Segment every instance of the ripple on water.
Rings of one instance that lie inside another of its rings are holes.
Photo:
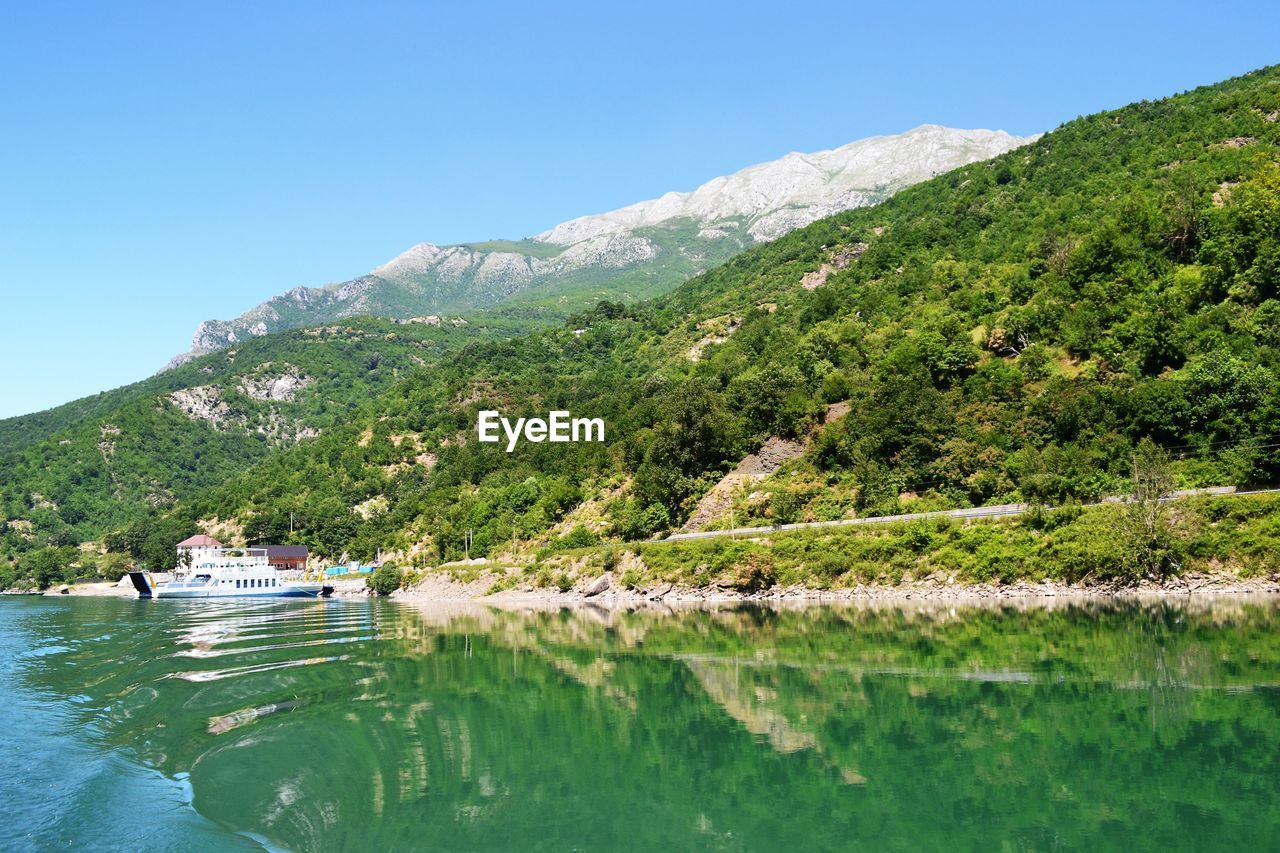
[[[319,657],[250,665],[214,670],[180,672],[171,674],[174,677],[193,682],[212,682],[241,676],[292,668],[344,661],[350,659],[346,654],[337,656]]]
[[[77,602],[31,619],[21,644],[62,648],[20,667],[25,691],[46,696],[43,734],[92,735],[89,752],[157,770],[172,793],[157,798],[166,807],[184,800],[225,830],[287,849],[697,849],[1182,848],[1274,849],[1280,823],[1271,802],[1280,762],[1280,613],[1272,603],[1200,612],[1189,605],[919,610],[857,609],[505,613],[477,607],[444,614],[365,601],[221,606]]]

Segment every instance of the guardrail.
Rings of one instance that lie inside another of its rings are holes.
[[[730,536],[751,536],[798,530],[905,522],[938,518],[974,519],[1022,515],[1031,510],[1033,505],[1019,503],[970,508],[824,521],[737,528],[724,530],[677,532],[652,542],[682,541]],[[1219,486],[1176,491],[1161,499],[1166,502],[1194,496],[1242,496],[1280,492],[1280,488],[1240,490],[1232,486]],[[1127,502],[1128,496],[1111,496],[1084,506]],[[1042,506],[1047,510],[1054,507]]]

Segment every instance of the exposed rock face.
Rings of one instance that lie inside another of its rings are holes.
[[[505,301],[535,287],[541,296],[572,286],[590,272],[594,297],[632,295],[637,270],[643,270],[648,294],[663,291],[757,242],[773,240],[787,232],[843,210],[877,203],[901,188],[974,161],[986,159],[1032,141],[1033,137],[1015,137],[1001,131],[959,130],[928,124],[902,134],[869,138],[831,150],[807,154],[795,153],[712,180],[691,192],[674,192],[614,211],[571,220],[526,240],[448,246],[420,243],[359,279],[314,288],[298,287],[271,298],[232,321],[210,320],[201,323],[193,336],[191,352],[175,358],[166,369],[203,354],[281,329],[317,325],[366,313],[397,318],[474,309]]]
[[[724,515],[731,505],[735,492],[763,479],[778,470],[784,463],[801,455],[805,449],[803,444],[775,436],[768,439],[760,449],[746,457],[700,500],[683,529],[687,531],[700,530],[708,523]]]
[[[874,204],[896,190],[973,161],[988,158],[1031,141],[999,131],[953,129],[926,124],[902,135],[866,138],[835,149],[808,154],[795,153],[712,180],[690,193],[670,192],[661,197],[604,214],[577,218],[536,236],[539,241],[568,245],[605,234],[623,233],[684,218],[710,224],[733,218],[748,221],[747,231],[758,241],[774,239],[790,230],[842,210]]]
[[[701,359],[706,348],[713,345],[723,343],[741,326],[741,318],[714,318],[699,323],[697,328],[705,333],[704,337],[697,341],[685,354],[690,362],[697,362]]]
[[[388,501],[384,496],[379,495],[370,498],[356,505],[352,508],[354,513],[366,520],[387,511]]]
[[[230,406],[222,399],[220,390],[213,386],[200,386],[171,392],[169,399],[190,418],[209,422],[215,426],[220,426],[232,416]]]
[[[291,365],[283,372],[277,375],[246,377],[242,378],[238,386],[240,390],[252,399],[264,401],[293,401],[299,391],[312,383],[312,379],[301,374],[296,368]],[[269,369],[269,364],[262,367]]]
[[[241,378],[236,389],[263,405],[250,408],[235,408],[224,398],[224,389],[216,385],[198,386],[174,391],[167,396],[168,401],[192,420],[207,422],[215,430],[239,430],[258,433],[277,443],[296,442],[318,435],[318,431],[282,413],[277,404],[291,402],[300,390],[312,384],[313,380],[303,375],[292,366],[286,366],[283,372],[272,372],[270,363],[260,366],[260,374]]]
[[[804,274],[801,279],[801,285],[806,290],[814,290],[825,285],[829,277],[834,271],[846,269],[859,257],[864,253],[868,247],[866,243],[858,243],[844,248],[834,254],[830,262],[822,264],[819,269]]]
[[[748,455],[703,496],[681,530],[688,531],[698,531],[717,518],[722,518],[732,505],[735,493],[746,489],[776,472],[783,464],[802,455],[808,444],[774,436],[766,440],[756,452]],[[850,413],[851,405],[847,400],[827,405],[822,423],[832,423]]]

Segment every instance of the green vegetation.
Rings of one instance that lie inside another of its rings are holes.
[[[1126,524],[1116,523],[1130,511],[1124,506],[1069,507],[1013,519],[958,523],[945,519],[860,527],[790,531],[747,539],[723,538],[632,545],[639,564],[633,563],[630,585],[641,588],[667,581],[690,586],[715,586],[747,592],[760,588],[760,578],[771,575],[777,583],[822,589],[871,584],[895,585],[929,577],[941,583],[1005,583],[1048,579],[1068,583],[1129,583],[1142,579],[1159,579],[1174,568],[1205,572],[1224,569],[1249,577],[1280,573],[1280,495],[1261,495],[1226,498],[1195,498],[1169,505],[1172,518],[1161,543],[1162,562],[1150,562],[1147,538],[1129,536]]]
[[[377,568],[366,580],[366,587],[379,595],[386,596],[399,589],[404,579],[404,574],[401,569],[393,564],[388,563]]]
[[[588,309],[599,301],[631,302],[663,296],[692,276],[729,260],[753,243],[753,239],[744,228],[726,230],[724,238],[709,240],[699,236],[702,225],[693,219],[675,219],[658,226],[637,230],[635,235],[647,239],[656,249],[657,259],[640,267],[627,267],[605,271],[598,268],[588,268],[562,275],[550,282],[521,291],[489,309],[502,316],[531,315],[561,319],[566,315]],[[545,249],[547,244],[533,243]]]
[[[733,503],[736,523],[806,520],[1025,500],[1060,504],[1131,491],[1134,454],[1148,441],[1170,457],[1168,476],[1179,486],[1272,482],[1280,468],[1280,210],[1280,70],[1269,68],[1222,84],[1073,121],[1029,146],[906,189],[878,207],[843,213],[742,254],[653,302],[630,306],[607,301],[570,318],[565,327],[502,340],[476,340],[442,357],[429,370],[389,383],[357,412],[296,447],[264,448],[247,471],[195,464],[167,517],[190,527],[199,519],[236,520],[251,538],[280,535],[293,512],[296,540],[327,556],[415,550],[425,562],[576,546],[580,516],[601,522],[587,532],[614,541],[638,540],[681,524],[722,474],[771,435],[810,441],[806,454]],[[1143,557],[1127,558],[1091,510],[1062,530],[1080,530],[1079,551],[1036,549],[1040,562],[976,558],[964,577],[1077,571],[1090,578],[1158,574],[1176,569],[1159,517]],[[514,417],[561,409],[607,422],[606,444],[521,444],[514,453],[467,439],[482,407]],[[752,564],[745,554],[724,558],[743,589],[789,578],[786,558]],[[48,516],[33,498],[31,464],[6,480],[9,517]],[[859,577],[885,554],[853,553]],[[850,577],[833,562],[816,560],[835,583]],[[238,454],[209,435],[214,461]],[[826,281],[810,291],[800,279],[825,267]],[[825,406],[845,402],[849,411],[824,423]]]
[[[531,239],[522,240],[494,240],[462,244],[462,246],[476,251],[517,253],[536,258],[548,259],[556,257],[563,253],[564,247],[559,245],[545,243]]]
[[[292,331],[250,340],[234,349],[205,356],[144,381],[34,415],[0,421],[0,554],[10,562],[9,575],[31,579],[22,556],[43,546],[61,547],[99,540],[113,528],[122,551],[154,568],[172,567],[173,543],[194,531],[193,519],[183,516],[157,517],[177,502],[188,499],[315,432],[323,433],[343,424],[368,397],[396,384],[467,342],[511,334],[524,326],[500,319],[446,328],[361,318],[330,327]],[[203,405],[196,414],[185,409]]]
[[[95,551],[79,549],[71,546],[46,546],[27,551],[14,563],[0,563],[0,589],[31,589],[44,590],[53,585],[84,580],[117,581],[130,569],[131,561],[127,555],[120,553],[99,554]]]

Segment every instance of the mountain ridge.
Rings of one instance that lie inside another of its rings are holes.
[[[609,212],[577,217],[524,240],[498,240],[450,245],[421,242],[360,277],[319,287],[297,287],[270,298],[233,320],[204,320],[193,335],[191,350],[168,363],[167,370],[192,358],[271,332],[366,314],[404,319],[419,314],[457,312],[521,301],[555,305],[562,314],[603,298],[642,298],[657,295],[754,244],[766,242],[813,221],[849,209],[877,203],[902,188],[958,166],[997,155],[1039,137],[1017,137],[1000,130],[960,130],[927,123],[900,134],[869,137],[836,148],[810,153],[795,152],[712,179],[689,192],[672,192]]]

